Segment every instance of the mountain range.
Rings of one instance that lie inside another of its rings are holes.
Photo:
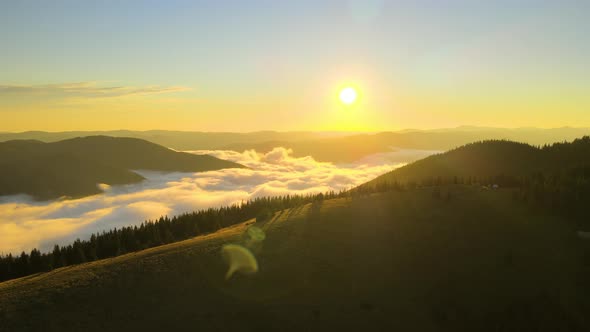
[[[41,200],[62,197],[80,197],[100,193],[97,184],[119,185],[141,182],[144,178],[138,174],[133,170],[151,170],[167,172],[199,172],[245,166],[206,155],[198,155],[174,151],[170,149],[141,139],[103,136],[88,136],[47,143],[35,140],[15,140],[0,143],[0,195],[27,194]]]
[[[590,134],[590,128],[574,128],[568,127],[547,129],[535,128],[517,128],[513,129],[464,126],[455,128],[424,130],[410,129],[390,132],[370,133],[325,132],[282,132],[266,131],[246,133],[212,132],[168,131],[155,130],[143,131],[64,132],[46,132],[34,131],[18,133],[0,133],[0,141],[19,139],[32,139],[48,142],[52,142],[81,136],[98,135],[105,135],[117,137],[132,137],[142,139],[177,150],[232,150],[240,152],[253,149],[259,152],[267,152],[278,146],[292,149],[295,157],[313,156],[317,161],[340,162],[352,162],[374,153],[389,152],[399,149],[445,150],[476,141],[498,139],[510,140],[535,145],[541,145],[572,140]]]

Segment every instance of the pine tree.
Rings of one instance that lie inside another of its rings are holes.
[[[29,257],[29,261],[30,269],[29,273],[34,273],[41,272],[42,270],[42,265],[41,254],[39,250],[35,249],[33,249],[30,254]]]

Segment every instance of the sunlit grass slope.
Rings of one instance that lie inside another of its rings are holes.
[[[277,213],[271,220],[258,224],[267,234],[257,255],[259,272],[251,276],[235,275],[229,280],[224,279],[227,267],[220,255],[221,245],[242,242],[244,229],[254,220],[212,234],[115,258],[61,269],[0,284],[0,331],[42,330],[47,331],[220,331],[225,330],[248,331],[364,330],[437,331],[584,331],[589,329],[590,275],[588,244],[576,237],[575,228],[566,220],[537,214],[511,199],[510,191],[480,191],[474,187],[450,186],[441,189],[451,191],[450,200],[435,198],[429,188],[372,195],[355,199],[345,198],[329,200]]]

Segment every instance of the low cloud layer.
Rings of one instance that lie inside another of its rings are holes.
[[[139,224],[147,219],[154,219],[164,215],[172,215],[204,208],[229,205],[257,197],[345,190],[370,180],[402,164],[399,155],[407,161],[416,159],[431,153],[430,151],[410,151],[406,150],[374,155],[354,164],[338,165],[315,161],[312,157],[293,158],[289,149],[276,148],[264,155],[251,150],[241,153],[230,151],[192,151],[199,154],[204,153],[246,165],[250,169],[230,169],[199,173],[167,173],[139,171],[147,180],[135,185],[117,186],[99,185],[106,193],[80,199],[48,202],[35,202],[25,195],[0,197],[0,253],[28,251],[35,247],[48,251],[55,243],[62,244],[69,243],[77,238],[87,238],[92,233],[123,226]]]
[[[186,87],[176,86],[167,87],[159,86],[131,87],[133,86],[100,86],[95,82],[75,82],[73,83],[50,84],[42,85],[0,85],[0,95],[16,94],[37,95],[60,97],[74,97],[97,98],[103,98],[120,97],[138,95],[145,95],[166,93],[186,91],[191,89]]]

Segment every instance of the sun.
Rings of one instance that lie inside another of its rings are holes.
[[[349,86],[344,88],[340,90],[339,94],[339,98],[342,103],[346,105],[350,105],[354,103],[357,99],[358,95],[357,91],[352,87]]]

